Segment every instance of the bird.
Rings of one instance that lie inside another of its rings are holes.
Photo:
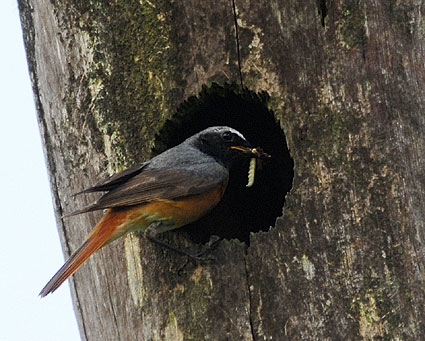
[[[64,216],[67,217],[97,210],[106,210],[105,214],[94,227],[83,243],[68,259],[38,294],[42,297],[54,292],[63,282],[76,272],[91,255],[107,244],[130,232],[142,231],[148,239],[180,253],[190,256],[189,254],[174,247],[157,237],[161,233],[184,226],[197,220],[209,212],[220,202],[229,180],[229,171],[234,163],[247,158],[260,158],[265,155],[260,148],[253,148],[240,132],[227,126],[215,126],[203,130],[187,139],[180,144],[167,150],[147,161],[133,166],[97,183],[93,186],[75,194],[98,192],[106,192],[96,202]]]

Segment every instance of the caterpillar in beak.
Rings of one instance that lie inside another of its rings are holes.
[[[256,158],[254,157],[255,158],[251,158],[248,173],[248,182],[246,186],[247,187],[251,187],[254,183],[255,176],[256,164]]]

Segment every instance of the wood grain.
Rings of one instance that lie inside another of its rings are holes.
[[[424,105],[425,93],[423,3],[419,1],[390,2],[342,0],[316,1],[236,0],[244,81],[251,90],[266,90],[271,96],[270,106],[283,128],[295,163],[295,178],[282,215],[270,231],[252,235],[249,248],[235,241],[223,242],[213,254],[216,263],[188,266],[181,275],[177,270],[185,260],[131,236],[101,251],[73,277],[72,294],[83,340],[250,340],[425,339],[424,226],[425,217],[424,182]],[[231,1],[165,1],[92,2],[68,1],[64,4],[47,1],[20,0],[21,19],[61,239],[66,254],[76,249],[100,215],[94,213],[62,221],[61,215],[88,203],[86,197],[73,200],[70,195],[96,182],[101,174],[112,173],[148,158],[157,132],[183,99],[198,92],[204,83],[239,81]]]

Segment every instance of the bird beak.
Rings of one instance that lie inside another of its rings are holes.
[[[232,146],[229,148],[236,150],[238,150],[246,154],[250,154],[257,158],[270,158],[270,155],[264,152],[263,151],[261,148],[252,148],[240,146]]]
[[[232,146],[229,148],[240,151],[247,154],[253,154],[253,149],[251,148],[240,146]]]

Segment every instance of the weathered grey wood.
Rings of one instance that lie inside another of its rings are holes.
[[[425,86],[424,59],[423,2],[329,1],[325,28],[321,26],[314,4],[303,2],[271,2],[250,2],[241,8],[241,19],[250,32],[258,32],[260,43],[258,63],[269,62],[263,75],[266,80],[273,76],[277,104],[275,109],[286,129],[290,149],[295,162],[294,184],[283,215],[272,232],[253,236],[247,257],[253,326],[255,339],[367,339],[421,339],[425,338],[424,281],[424,193],[424,94]]]
[[[132,235],[100,251],[73,277],[72,294],[83,340],[207,340],[356,339],[425,339],[424,286],[424,130],[424,4],[419,1],[390,2],[380,1],[237,1],[244,82],[251,89],[269,91],[272,108],[284,128],[295,165],[295,181],[283,214],[271,231],[253,235],[245,257],[244,246],[236,242],[223,242],[215,253],[218,263],[188,266],[180,275],[176,271],[184,260]],[[148,157],[156,133],[182,100],[197,92],[205,82],[238,80],[231,1],[183,1],[173,2],[149,1],[52,3],[48,1],[19,0],[29,64],[54,197],[59,229],[66,254],[77,248],[100,214],[94,214],[63,220],[60,215],[84,204],[92,197],[70,198],[70,194],[92,184],[100,177]]]

